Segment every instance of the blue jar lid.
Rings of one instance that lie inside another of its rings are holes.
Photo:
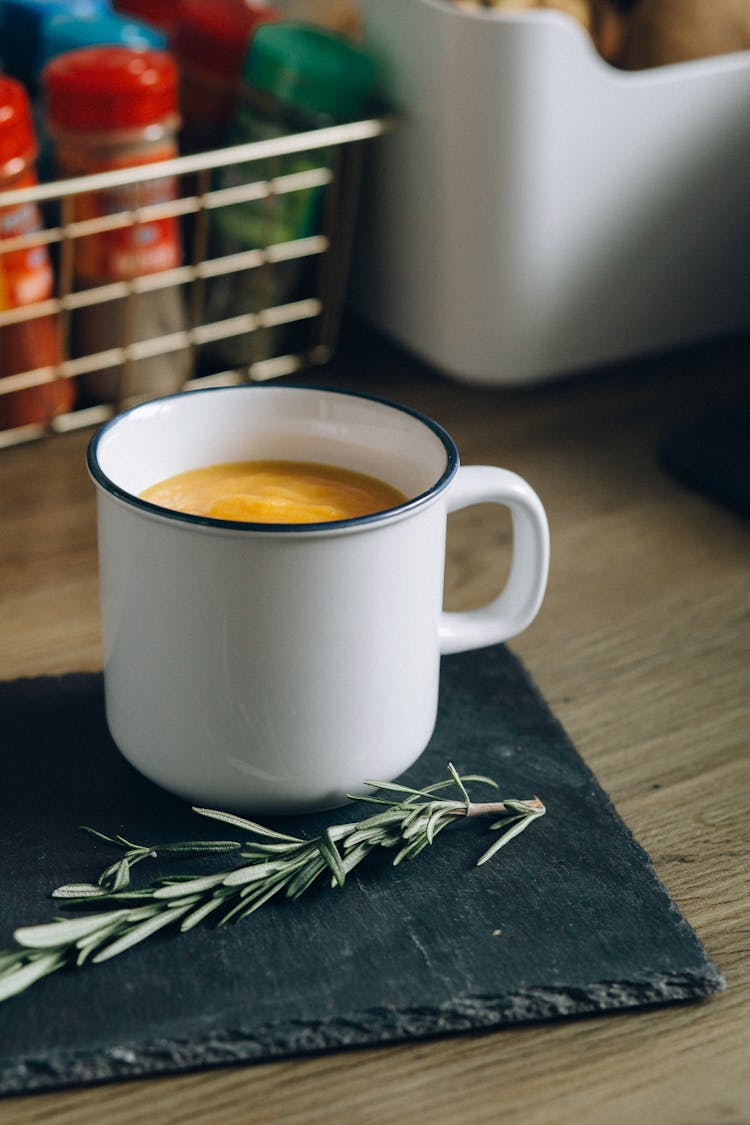
[[[168,38],[160,31],[143,23],[105,10],[83,14],[60,13],[46,20],[42,26],[40,53],[40,64],[43,65],[51,59],[63,53],[81,48],[103,45],[121,45],[137,49],[165,49]]]

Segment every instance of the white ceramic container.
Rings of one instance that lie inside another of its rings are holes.
[[[357,314],[445,375],[480,384],[519,385],[591,368],[722,334],[746,330],[750,325],[750,50],[627,74],[602,61],[583,28],[563,12],[463,8],[449,0],[360,0],[368,42],[383,60],[385,89],[398,114],[397,126],[369,149],[349,302]]]

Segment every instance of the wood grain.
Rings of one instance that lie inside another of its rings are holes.
[[[678,483],[659,466],[658,441],[678,421],[748,398],[749,342],[741,339],[531,389],[488,389],[449,382],[351,326],[335,363],[308,380],[376,391],[426,411],[453,432],[465,463],[497,463],[517,470],[537,488],[549,513],[553,564],[547,598],[537,621],[512,644],[655,865],[657,871],[727,978],[727,991],[701,1004],[507,1030],[499,1032],[11,1099],[0,1102],[0,1123],[63,1125],[193,1122],[322,1125],[334,1116],[356,1125],[394,1121],[410,1113],[413,1120],[478,1125],[505,1120],[620,1124],[641,1120],[669,1125],[746,1125],[750,1120],[750,984],[747,905],[750,864],[750,768],[747,751],[750,710],[750,523]],[[94,494],[83,464],[88,434],[79,432],[0,452],[0,678],[100,668]],[[482,508],[451,517],[445,603],[452,609],[477,604],[492,594],[508,562],[509,526],[503,515]]]

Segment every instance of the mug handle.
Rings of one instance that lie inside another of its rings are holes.
[[[546,514],[539,498],[527,482],[511,471],[491,466],[461,466],[447,494],[447,511],[451,512],[477,503],[492,502],[507,506],[511,511],[513,532],[513,551],[509,575],[504,588],[496,598],[480,608],[462,612],[442,612],[440,620],[440,649],[443,654],[457,653],[502,642],[520,633],[533,621],[541,605],[546,588],[549,566],[549,532]]]

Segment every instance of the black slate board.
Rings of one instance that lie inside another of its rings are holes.
[[[59,972],[0,1006],[0,1093],[13,1093],[381,1043],[704,997],[723,988],[723,979],[655,876],[650,864],[522,668],[507,648],[499,647],[444,659],[438,726],[429,748],[405,779],[425,785],[444,776],[449,759],[463,772],[482,772],[499,780],[505,796],[541,795],[549,813],[482,869],[473,865],[492,837],[482,822],[461,822],[413,862],[392,869],[385,853],[359,868],[343,890],[313,892],[298,902],[270,905],[237,926],[160,935],[104,965]],[[60,883],[95,878],[113,854],[75,829],[83,823],[142,842],[216,837],[216,826],[140,777],[120,756],[106,732],[100,675],[75,674],[0,684],[0,728],[3,732],[0,828],[0,948],[10,943],[14,926],[50,920],[56,907],[47,894]],[[294,829],[315,834],[322,825],[367,814],[369,805],[298,821]]]

